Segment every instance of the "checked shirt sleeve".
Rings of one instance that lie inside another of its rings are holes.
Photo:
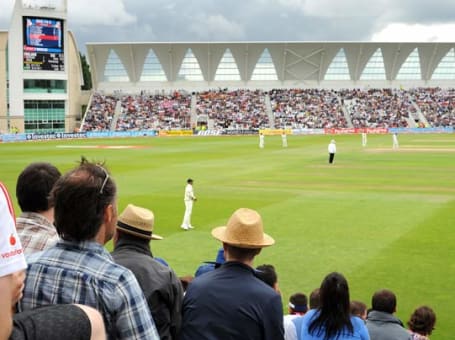
[[[118,339],[144,339],[159,340],[160,338],[143,293],[133,274],[128,271],[118,283],[115,294],[123,304],[118,313],[118,317],[116,321],[116,328],[118,332],[115,337]]]

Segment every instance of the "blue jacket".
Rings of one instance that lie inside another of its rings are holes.
[[[218,269],[197,277],[189,286],[184,299],[183,308],[183,321],[180,339],[185,340],[223,339],[248,340],[262,339],[279,340],[284,339],[283,318],[281,298],[274,290],[256,277],[252,268],[239,262],[227,262]]]

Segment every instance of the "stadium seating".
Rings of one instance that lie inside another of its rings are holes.
[[[210,129],[224,129],[243,130],[273,128],[301,129],[306,128],[381,128],[404,127],[455,127],[455,89],[428,88],[402,89],[346,89],[342,90],[320,89],[275,89],[270,91],[241,89],[234,90],[222,89],[199,92],[192,95],[184,91],[156,94],[124,95],[119,92],[113,95],[94,94],[82,125],[81,131],[98,131],[115,130],[119,131],[188,129],[195,126],[197,121],[208,125]]]

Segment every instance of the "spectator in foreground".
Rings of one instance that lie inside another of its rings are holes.
[[[431,335],[435,325],[436,321],[436,316],[434,312],[430,307],[426,306],[421,306],[415,309],[407,323],[410,331],[412,340],[429,340],[429,335]]]
[[[285,340],[295,340],[299,339],[300,329],[298,333],[297,332],[296,325],[293,321],[298,318],[302,318],[306,313],[308,309],[308,303],[307,296],[302,293],[295,293],[290,297],[288,307],[289,314],[284,316],[284,320]]]
[[[275,269],[273,265],[268,264],[264,264],[259,266],[256,268],[256,276],[272,288],[279,294],[281,294],[279,287],[278,281],[278,277]]]
[[[252,340],[256,339],[279,340],[284,338],[283,329],[283,318],[281,298],[271,287],[256,278],[253,267],[254,258],[259,254],[262,248],[273,245],[275,241],[268,235],[263,232],[263,224],[261,216],[254,210],[242,208],[234,212],[228,221],[226,226],[218,227],[212,230],[212,235],[223,243],[224,252],[226,261],[220,268],[195,278],[189,286],[184,299],[183,308],[183,322],[180,340],[199,339],[221,339]]]
[[[172,269],[156,261],[153,257],[150,245],[150,240],[159,240],[163,238],[153,233],[154,225],[154,215],[152,211],[144,208],[129,204],[118,218],[116,235],[114,237],[114,249],[112,256],[115,262],[131,270],[136,277],[144,293],[160,336],[160,340],[169,340],[176,339],[181,326],[181,312],[183,296],[183,289],[180,281]]]
[[[310,300],[309,305],[310,303],[310,309],[316,309],[320,307],[320,288],[317,288],[313,290],[310,295]]]
[[[43,250],[56,243],[59,238],[54,225],[54,207],[48,202],[49,195],[55,183],[61,176],[60,172],[54,165],[47,163],[40,162],[30,164],[21,173],[18,178],[16,188],[16,195],[22,214],[18,217],[16,226],[24,251],[26,255]]]
[[[317,309],[319,308],[321,303],[320,300],[320,288],[316,288],[311,292],[309,302],[310,309]],[[301,334],[302,326],[303,316],[300,316],[295,318],[291,321],[293,322],[296,333],[296,338],[299,339],[301,338]],[[292,334],[291,332],[288,334]]]
[[[198,267],[196,271],[194,276],[196,277],[208,272],[209,272],[218,268],[225,262],[224,254],[224,250],[222,247],[218,249],[216,258],[214,262],[210,261],[206,261]]]
[[[366,320],[367,316],[367,306],[362,302],[353,300],[353,301],[350,302],[350,308],[351,314],[360,318],[363,320]]]
[[[411,336],[403,326],[402,322],[393,315],[396,311],[396,295],[391,291],[386,289],[375,292],[372,298],[372,309],[368,314],[366,323],[370,336],[371,340],[382,339],[386,340],[390,339],[399,340],[410,340]]]
[[[339,273],[334,272],[327,275],[324,279],[320,288],[321,306],[317,309],[313,309],[306,313],[303,319],[300,340],[347,340],[354,339],[369,340],[368,332],[363,321],[358,318],[351,315],[349,303],[349,289],[348,284],[344,276]]]
[[[105,339],[104,323],[99,312],[92,308],[80,305],[51,305],[13,315],[14,307],[22,295],[23,283],[25,276],[26,263],[22,247],[15,228],[14,213],[10,197],[4,185],[0,181],[0,252],[9,256],[0,256],[0,339],[17,340],[21,339],[36,340],[46,339],[50,340],[71,339],[86,339],[101,340]]]
[[[46,304],[65,303],[78,303],[94,307],[102,313],[109,339],[160,339],[142,291],[132,272],[114,262],[103,245],[113,237],[117,221],[117,209],[116,186],[106,169],[102,165],[89,162],[83,157],[80,165],[63,176],[57,181],[51,193],[51,202],[54,203],[55,225],[62,241],[42,252],[33,254],[28,258],[29,263],[23,297],[19,304],[20,310],[29,310]]]

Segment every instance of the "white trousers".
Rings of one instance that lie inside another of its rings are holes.
[[[192,212],[193,202],[192,200],[189,201],[187,200],[184,201],[185,205],[185,212],[183,220],[181,227],[187,228],[191,227],[191,216]]]
[[[399,144],[398,139],[396,135],[393,135],[393,147],[394,149],[399,148]]]

